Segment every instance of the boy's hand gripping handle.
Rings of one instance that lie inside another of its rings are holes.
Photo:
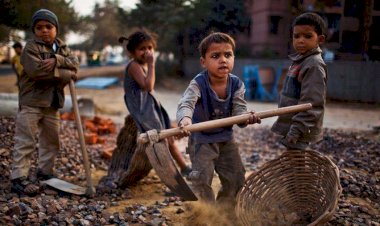
[[[206,130],[211,129],[218,128],[244,123],[250,118],[250,113],[219,119],[207,121],[190,125],[182,128],[190,132],[197,132]],[[261,119],[292,113],[310,110],[312,108],[312,104],[308,103],[307,104],[303,104],[285,107],[264,111],[254,113]],[[177,128],[173,128],[159,131],[159,140],[161,140],[169,137],[178,135],[182,133],[182,129],[178,127]],[[138,143],[145,143],[149,142],[147,133],[141,133],[137,139]]]

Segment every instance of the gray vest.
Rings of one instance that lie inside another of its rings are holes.
[[[228,78],[227,91],[227,95],[226,99],[222,100],[218,98],[215,92],[211,89],[210,84],[208,78],[208,71],[203,71],[195,77],[195,81],[196,81],[200,89],[201,96],[198,100],[195,107],[192,122],[196,123],[228,117],[232,116],[233,98],[234,93],[238,90],[242,83],[238,77],[234,75],[230,74]],[[193,132],[192,138],[195,143],[210,143],[223,142],[231,140],[233,136],[232,126],[222,128],[212,129],[200,132]]]

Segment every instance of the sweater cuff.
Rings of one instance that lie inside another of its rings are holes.
[[[290,137],[295,138],[298,140],[300,137],[302,133],[298,128],[292,125],[290,128],[289,132],[288,132],[286,137]]]

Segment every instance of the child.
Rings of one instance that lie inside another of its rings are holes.
[[[236,76],[230,73],[234,65],[234,58],[235,42],[229,35],[222,33],[212,33],[201,41],[199,47],[199,51],[201,55],[200,63],[206,70],[198,74],[190,83],[180,101],[177,112],[177,121],[180,127],[187,126],[192,124],[247,113],[246,101],[244,99],[245,88],[241,80]],[[194,190],[202,200],[213,203],[215,200],[214,193],[211,186],[214,173],[214,170],[218,173],[222,187],[218,193],[217,200],[225,203],[234,205],[234,200],[237,193],[244,183],[245,177],[245,170],[241,158],[239,154],[238,147],[234,140],[232,126],[222,128],[209,130],[201,132],[195,132],[191,134],[188,151],[192,162],[192,171],[188,178],[192,183]],[[246,124],[259,123],[260,119],[253,114],[253,112]]]
[[[305,103],[311,103],[313,106],[311,110],[304,112],[284,115],[279,117],[272,127],[272,131],[283,136],[280,142],[289,150],[294,149],[304,150],[308,148],[310,142],[316,142],[322,140],[322,127],[326,94],[327,68],[322,58],[321,53],[320,44],[324,42],[325,36],[326,24],[320,16],[314,13],[304,13],[296,18],[293,23],[293,47],[297,52],[289,56],[293,62],[289,69],[279,101],[279,107],[283,107],[288,106]]]
[[[72,54],[66,44],[56,37],[59,26],[57,16],[52,12],[45,9],[40,9],[33,14],[31,27],[34,34],[34,39],[28,41],[21,55],[21,62],[24,68],[19,81],[19,109],[16,119],[15,144],[14,149],[11,177],[12,185],[11,190],[19,194],[32,195],[36,194],[39,190],[39,186],[35,184],[30,183],[27,179],[30,167],[30,158],[36,147],[36,133],[39,137],[37,178],[43,180],[53,177],[54,160],[60,149],[59,138],[59,116],[58,109],[63,107],[64,101],[64,86],[69,83],[71,79],[76,79],[76,75],[79,65],[78,59]]]
[[[12,58],[11,62],[13,71],[16,73],[16,85],[18,88],[19,78],[21,75],[23,68],[22,64],[21,66],[20,58],[22,51],[22,44],[19,42],[15,42],[13,46],[12,46],[15,52],[15,56]]]
[[[156,77],[155,72],[155,64],[154,51],[156,47],[156,43],[155,36],[147,31],[136,31],[127,38],[123,37],[118,38],[120,43],[127,41],[126,48],[131,58],[132,58],[126,67],[126,71],[124,83],[125,94],[124,99],[129,112],[133,118],[137,126],[138,130],[142,133],[152,129],[159,129],[157,130],[167,129],[171,127],[169,118],[166,111],[155,96],[154,89],[155,81]],[[173,138],[169,138],[168,141],[170,152],[180,168],[183,175],[187,175],[191,170],[186,164],[175,143]]]

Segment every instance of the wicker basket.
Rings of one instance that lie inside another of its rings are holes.
[[[327,157],[315,151],[298,151],[287,151],[276,159],[268,162],[258,171],[249,176],[237,197],[236,213],[244,225],[266,226],[273,225],[320,225],[330,220],[336,209],[342,189],[339,180],[339,171],[336,165]]]

